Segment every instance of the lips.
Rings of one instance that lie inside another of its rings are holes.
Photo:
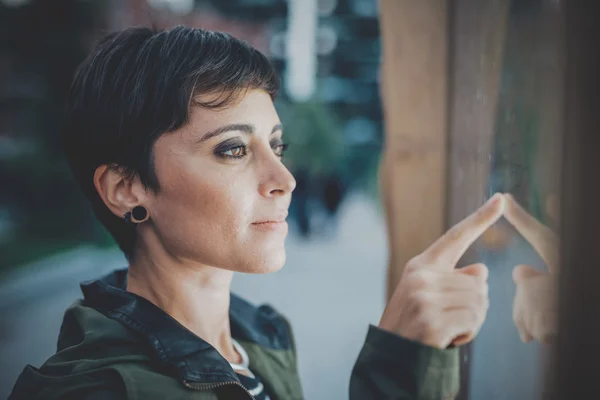
[[[280,223],[284,223],[288,215],[288,211],[282,211],[268,218],[263,219],[252,223],[253,225],[274,224]]]
[[[287,225],[286,218],[289,212],[285,211],[286,212],[281,212],[274,215],[268,218],[262,219],[258,221],[252,223],[253,227],[264,231],[268,231],[287,230]]]

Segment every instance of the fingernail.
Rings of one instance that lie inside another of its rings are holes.
[[[488,200],[489,204],[496,204],[500,202],[503,196],[501,193],[496,193]]]
[[[527,342],[526,337],[522,334],[520,334],[520,340],[524,343],[526,343]]]

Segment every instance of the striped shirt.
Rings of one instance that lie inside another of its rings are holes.
[[[252,377],[248,376],[238,373],[238,376],[242,384],[250,393],[256,400],[271,400],[265,389],[259,377],[255,375]]]

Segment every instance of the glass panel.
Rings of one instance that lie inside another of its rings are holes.
[[[561,12],[557,1],[491,1],[479,2],[458,0],[454,11],[453,42],[451,125],[450,221],[454,222],[479,205],[494,192],[510,192],[523,209],[541,223],[555,229],[560,170],[560,142],[562,130],[563,69]],[[515,266],[525,264],[547,272],[548,266],[527,240],[504,219],[484,235],[464,261],[483,261],[489,268],[490,307],[487,318],[478,336],[469,349],[463,350],[463,393],[473,399],[533,399],[539,397],[547,352],[538,342],[523,344],[513,320],[513,302],[516,290],[512,275]]]

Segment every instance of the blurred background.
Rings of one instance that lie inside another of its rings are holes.
[[[379,200],[377,173],[384,135],[379,83],[381,44],[378,0],[0,0],[0,263],[0,398],[7,396],[25,363],[38,366],[53,353],[63,312],[80,294],[78,283],[127,264],[77,188],[62,154],[60,127],[63,103],[74,71],[99,38],[110,32],[134,25],[153,25],[161,29],[180,24],[227,32],[246,40],[268,56],[282,77],[283,88],[276,105],[284,124],[286,140],[291,143],[285,162],[298,180],[289,216],[288,263],[280,273],[264,276],[235,276],[232,290],[256,303],[270,303],[292,320],[297,338],[301,378],[307,399],[346,399],[349,375],[370,323],[377,324],[385,304],[387,245],[385,223]],[[551,174],[556,173],[558,114],[560,103],[560,41],[551,27],[556,16],[555,1],[534,0],[508,1],[495,2],[509,5],[507,16],[500,24],[506,37],[492,57],[502,72],[495,103],[491,151],[483,146],[480,156],[486,166],[486,184],[477,189],[480,203],[493,191],[511,191],[531,213],[547,223],[544,203],[555,189]],[[542,355],[536,345],[521,345],[510,316],[514,289],[509,273],[517,262],[544,266],[538,256],[506,225],[493,238],[477,246],[478,254],[490,265],[490,315],[467,360],[471,373],[465,384],[473,399],[532,399],[538,394]],[[458,28],[455,39],[454,66],[453,84],[458,93],[452,115],[464,116],[463,126],[454,119],[453,131],[472,128],[478,117],[467,104],[488,94],[460,64],[490,54],[490,49],[468,46],[475,33]],[[459,184],[460,176],[451,176],[449,182]]]
[[[295,12],[285,0],[221,0],[217,1],[165,0],[86,1],[82,0],[25,1],[3,0],[0,4],[0,25],[2,30],[0,75],[1,85],[0,143],[1,183],[7,189],[0,193],[0,238],[1,268],[10,267],[50,253],[86,243],[111,246],[112,241],[94,219],[88,206],[73,183],[62,153],[59,135],[62,106],[75,68],[88,53],[96,40],[108,32],[134,25],[152,25],[161,28],[182,24],[228,32],[247,41],[270,57],[285,82],[277,106],[286,124],[286,132],[292,146],[287,162],[299,181],[292,215],[299,233],[305,237],[325,232],[324,217],[334,217],[349,191],[367,189],[375,176],[381,137],[381,109],[377,91],[379,52],[377,10],[375,0],[299,2]],[[313,12],[312,37],[304,22]],[[300,22],[295,25],[290,22],[294,14]],[[303,45],[313,37],[314,45]],[[288,43],[300,43],[291,49]]]
[[[300,367],[307,399],[345,398],[350,371],[370,323],[377,323],[384,303],[383,290],[385,282],[385,230],[376,201],[376,173],[382,139],[381,105],[378,94],[379,45],[378,10],[375,0],[323,0],[315,1],[253,0],[1,0],[0,7],[0,192],[0,273],[4,283],[0,285],[0,398],[7,396],[19,372],[28,363],[38,366],[55,351],[58,331],[65,308],[81,295],[77,284],[127,264],[104,228],[97,222],[87,201],[77,188],[62,154],[60,130],[63,103],[74,71],[99,38],[109,32],[135,25],[151,25],[161,28],[184,24],[210,30],[226,31],[252,44],[271,59],[284,82],[276,105],[285,127],[286,140],[291,144],[285,160],[298,182],[289,216],[288,263],[281,273],[265,277],[237,276],[232,290],[256,303],[270,302],[294,322],[300,355]]]

